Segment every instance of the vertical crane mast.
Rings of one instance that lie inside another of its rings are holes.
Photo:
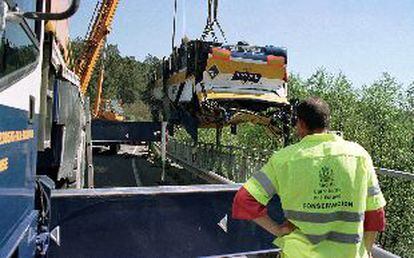
[[[87,89],[94,69],[99,58],[101,52],[104,45],[105,39],[107,35],[110,31],[110,29],[119,0],[103,0],[99,9],[98,15],[96,17],[91,30],[87,37],[86,44],[80,57],[77,61],[75,69],[76,74],[79,76],[81,83],[81,91],[84,95]]]
[[[102,100],[102,92],[104,77],[104,67],[102,67],[99,75],[97,89],[96,96],[92,113],[93,118],[95,118],[99,116],[100,112],[100,108]]]

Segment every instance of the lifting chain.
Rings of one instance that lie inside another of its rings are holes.
[[[175,42],[176,28],[176,21],[177,17],[176,19],[177,13],[177,0],[175,0],[174,3],[173,19],[173,23],[172,40],[172,51],[174,51]],[[184,11],[185,13],[185,10]]]
[[[215,32],[214,27],[216,25],[220,32],[223,39],[225,43],[227,43],[227,39],[223,29],[217,18],[218,8],[218,0],[207,0],[208,6],[208,12],[206,25],[201,36],[201,39],[205,41],[209,35],[210,36],[211,36],[214,42],[217,42],[218,40],[217,36]]]

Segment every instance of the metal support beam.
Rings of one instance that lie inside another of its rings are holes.
[[[217,127],[216,130],[216,145],[218,148],[221,144],[222,131],[222,127]]]
[[[161,181],[164,182],[165,176],[165,172],[166,154],[167,134],[167,122],[162,122],[161,131],[161,154],[162,168]]]
[[[93,156],[92,144],[91,125],[91,115],[89,111],[89,106],[88,104],[88,109],[86,125],[86,150],[87,170],[87,187],[90,188],[94,188],[94,177]],[[89,104],[89,99],[88,102]]]
[[[92,141],[94,145],[102,145],[114,143],[134,144],[138,144],[142,142],[159,141],[161,140],[161,122],[120,122],[116,121],[96,120],[92,120]]]

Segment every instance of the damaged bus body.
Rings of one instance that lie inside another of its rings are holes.
[[[287,133],[289,121],[290,107],[287,97],[287,49],[270,46],[251,46],[243,42],[233,45],[224,45],[220,43],[197,40],[183,42],[180,47],[175,49],[169,58],[163,60],[153,78],[152,95],[156,101],[152,108],[157,112],[161,111],[163,120],[183,125],[193,139],[197,141],[197,128],[219,128],[230,125],[235,126],[241,123],[250,122],[274,128],[275,134],[283,135]]]

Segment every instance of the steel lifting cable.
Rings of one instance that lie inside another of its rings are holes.
[[[173,19],[173,23],[172,40],[172,51],[174,51],[175,40],[176,28],[176,24],[177,8],[177,1],[179,0],[174,0],[174,4]]]
[[[211,9],[212,4],[212,0],[207,0],[208,7],[207,16],[207,20],[206,25],[203,31],[202,36],[201,35],[202,40],[206,40],[207,36],[211,34],[212,30],[214,34],[214,32],[212,26]]]
[[[218,0],[207,0],[208,5],[208,9],[207,22],[202,34],[201,39],[205,41],[210,34],[214,42],[217,42],[218,40],[217,36],[214,29],[215,24],[218,28],[225,43],[227,43],[227,39],[223,29],[219,21],[218,20]]]
[[[186,36],[186,0],[183,0],[182,3],[182,11],[183,9],[182,13],[183,17],[182,15],[182,38],[185,38]]]
[[[213,15],[214,21],[213,19],[213,24],[216,24],[219,29],[220,32],[222,37],[223,37],[225,43],[227,43],[227,39],[223,29],[222,28],[221,24],[219,22],[217,16],[218,18],[217,12],[218,14],[218,0],[214,0],[214,17]]]
[[[213,39],[214,42],[217,42],[218,40],[214,30],[214,20],[212,17],[212,10],[213,0],[207,0],[208,5],[208,9],[207,22],[203,32],[202,37],[201,35],[202,40],[206,40],[209,35],[211,35]]]
[[[216,2],[218,1],[214,0],[210,0],[210,6],[209,10],[210,16],[210,26],[209,24],[210,33],[212,36],[214,42],[217,42],[218,40],[218,38],[216,34],[214,29],[215,19],[215,14],[217,13]],[[211,8],[212,7],[214,8]]]

